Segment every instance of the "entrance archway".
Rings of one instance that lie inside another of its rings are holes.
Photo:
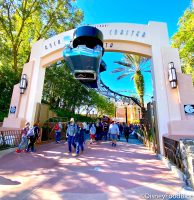
[[[189,104],[194,104],[194,91],[192,84],[191,76],[182,74],[178,50],[170,47],[169,42],[167,27],[165,23],[149,22],[148,25],[129,24],[121,23],[116,23],[93,25],[102,31],[104,38],[104,45],[105,51],[129,53],[133,53],[145,56],[151,58],[152,64],[152,72],[154,92],[154,97],[156,105],[157,123],[159,135],[160,151],[163,155],[163,147],[162,136],[165,134],[186,134],[188,135],[194,133],[194,129],[193,116],[185,114],[184,109],[184,105]],[[28,88],[24,94],[20,95],[19,88],[19,84],[15,85],[14,88],[8,118],[4,118],[3,127],[21,128],[27,120],[33,124],[35,117],[36,105],[41,102],[43,87],[45,72],[47,66],[58,61],[63,60],[63,49],[65,44],[72,38],[74,29],[69,31],[64,32],[46,40],[42,39],[38,41],[33,45],[29,62],[24,65],[23,74],[27,74],[28,80]],[[171,89],[168,78],[168,63],[173,62],[175,65],[178,77],[178,87],[175,89]],[[11,108],[15,108],[14,112],[11,112]]]

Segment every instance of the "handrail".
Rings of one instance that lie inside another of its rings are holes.
[[[1,126],[0,131],[0,149],[6,149],[4,148],[14,147],[18,146],[21,139],[22,131],[21,129],[13,130],[15,129],[2,128]]]
[[[179,141],[163,136],[163,140],[164,152],[164,156],[167,158],[182,171],[184,170],[183,167],[182,163],[181,156],[179,149]]]

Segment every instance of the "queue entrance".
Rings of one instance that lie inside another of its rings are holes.
[[[182,75],[179,55],[177,49],[170,47],[167,27],[165,23],[150,22],[146,25],[121,23],[112,23],[92,25],[100,30],[103,34],[103,40],[105,52],[113,52],[132,53],[151,58],[152,66],[151,72],[152,71],[154,94],[154,102],[156,110],[157,128],[159,137],[160,149],[160,153],[163,154],[163,135],[168,134],[172,135],[183,134],[190,135],[194,132],[193,115],[189,115],[184,111],[185,106],[194,104],[194,90],[192,84],[191,76],[183,74]],[[74,30],[70,30],[52,37],[46,40],[42,39],[38,41],[33,45],[29,62],[24,65],[22,74],[28,79],[28,85],[24,94],[20,94],[19,83],[14,86],[8,117],[4,119],[3,127],[16,128],[21,128],[27,120],[32,124],[35,120],[35,116],[37,104],[41,102],[44,80],[46,67],[58,61],[63,60],[63,51],[64,47],[73,37]],[[174,67],[175,67],[178,81],[178,87],[174,88],[172,86],[169,82],[169,78],[168,74],[169,70],[169,63],[173,63]]]

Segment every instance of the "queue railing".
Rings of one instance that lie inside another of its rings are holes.
[[[21,131],[20,129],[16,130],[4,128],[1,127],[0,130],[0,150],[6,149],[9,148],[18,146],[21,139]]]

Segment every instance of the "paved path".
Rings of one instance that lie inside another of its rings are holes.
[[[0,199],[3,200],[87,200],[131,200],[154,199],[169,199],[159,195],[173,194],[177,194],[182,189],[182,183],[179,179],[175,177],[173,173],[166,168],[162,161],[158,160],[156,156],[136,140],[130,140],[130,144],[119,142],[116,148],[110,146],[110,142],[104,142],[100,144],[87,145],[85,152],[78,157],[74,157],[67,153],[67,143],[56,144],[52,143],[39,146],[36,153],[18,153],[12,152],[0,158]],[[158,195],[154,197],[149,195]]]

